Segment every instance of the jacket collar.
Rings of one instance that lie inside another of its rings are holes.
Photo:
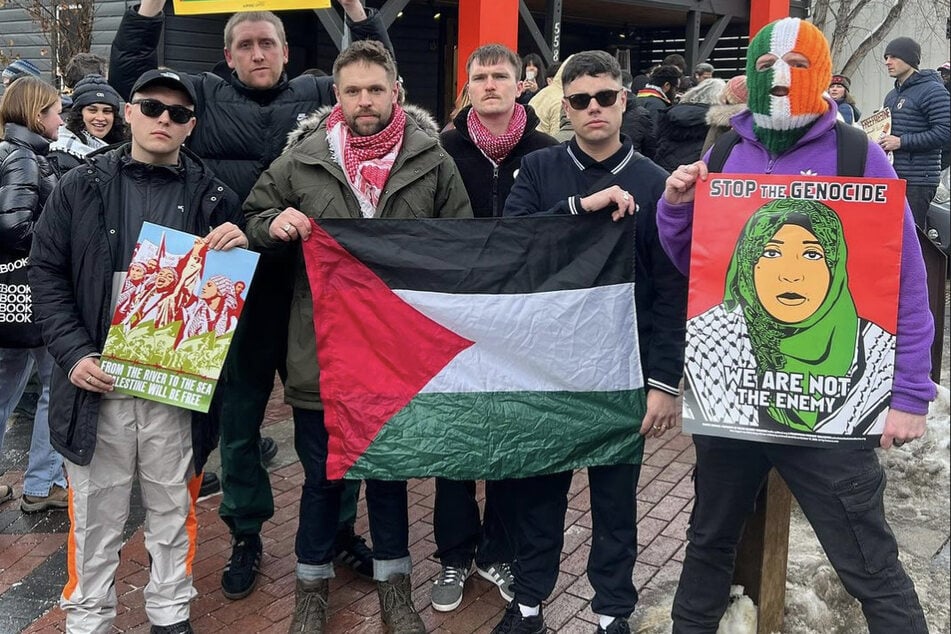
[[[30,148],[36,154],[45,156],[48,152],[50,143],[48,139],[19,124],[13,123],[6,123],[4,127],[4,140],[23,146]]]

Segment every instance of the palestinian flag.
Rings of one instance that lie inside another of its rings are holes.
[[[303,249],[313,296],[321,391],[329,437],[327,478],[384,479],[437,476],[455,479],[496,479],[543,474],[594,465],[640,462],[644,444],[638,430],[646,408],[634,307],[634,218],[615,224],[606,213],[582,216],[486,219],[320,220]]]

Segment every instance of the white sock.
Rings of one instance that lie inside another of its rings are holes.
[[[616,619],[616,617],[603,615],[598,615],[599,621],[599,625],[602,629],[606,630]]]
[[[519,609],[522,616],[524,618],[536,616],[539,614],[539,606],[527,606],[522,604],[518,604]]]

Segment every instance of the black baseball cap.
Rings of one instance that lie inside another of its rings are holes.
[[[146,71],[136,81],[132,88],[129,98],[131,102],[133,95],[149,86],[156,85],[165,86],[182,92],[186,94],[191,102],[191,106],[195,106],[197,101],[194,89],[189,81],[181,74],[171,69],[165,68]]]

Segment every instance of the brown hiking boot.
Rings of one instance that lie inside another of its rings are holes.
[[[22,512],[27,513],[31,513],[56,509],[64,509],[68,507],[68,493],[66,489],[54,484],[50,489],[49,494],[44,497],[36,497],[22,494],[20,507]]]
[[[327,611],[329,588],[329,579],[320,579],[313,581],[305,581],[297,578],[296,585],[294,614],[289,630],[289,634],[320,634],[324,632],[327,619]]]
[[[426,634],[425,627],[413,604],[411,594],[412,589],[410,575],[406,574],[394,574],[389,576],[387,582],[377,581],[377,587],[381,610],[382,619],[390,634]]]

